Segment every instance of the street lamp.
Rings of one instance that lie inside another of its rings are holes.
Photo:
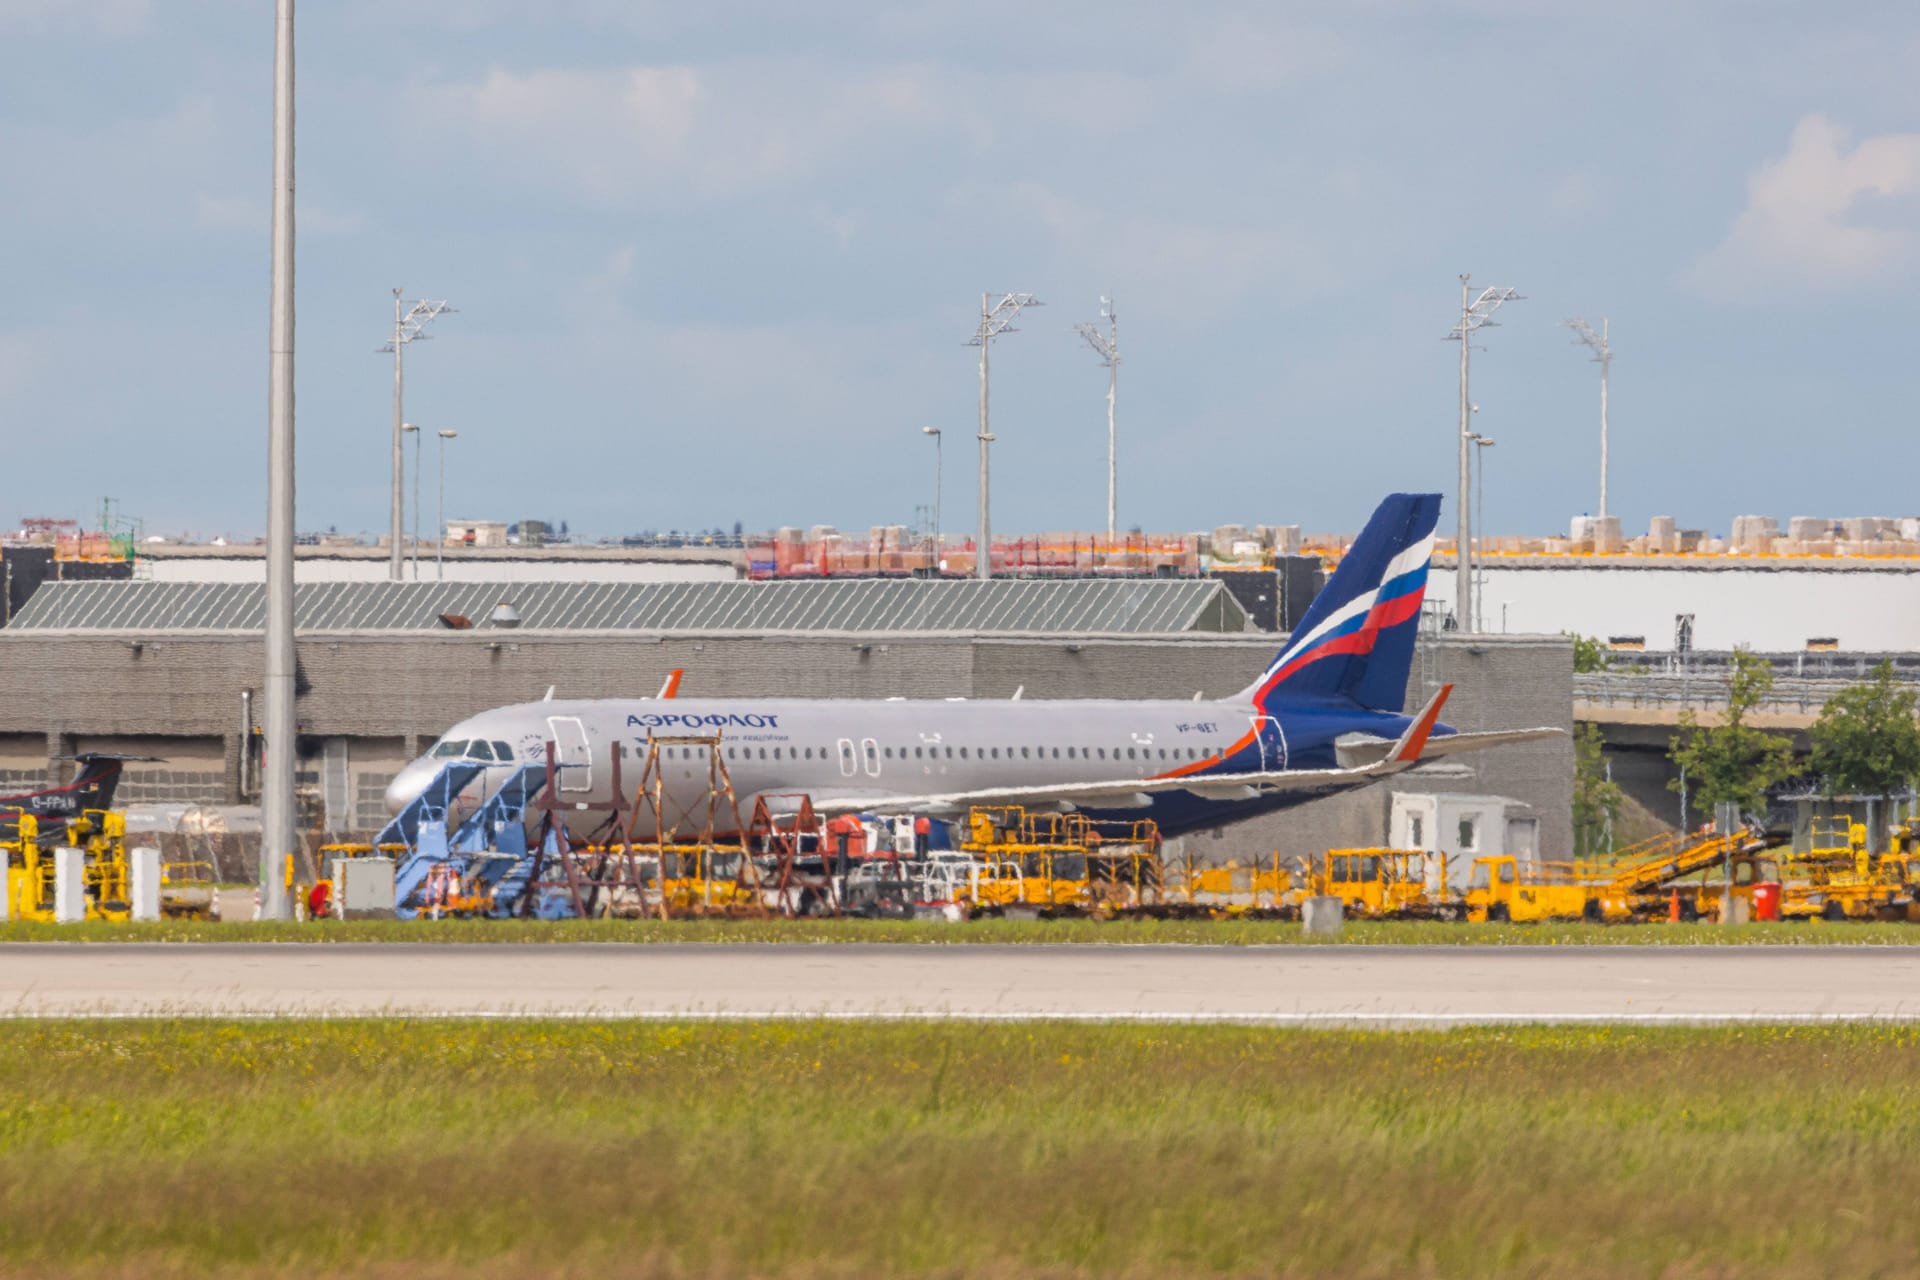
[[[394,287],[394,328],[391,338],[377,350],[392,354],[394,359],[391,507],[389,578],[395,581],[402,579],[403,558],[403,377],[405,348],[411,343],[431,336],[424,331],[431,320],[454,311],[445,301],[419,300],[410,303],[403,299],[403,289]]]
[[[1494,325],[1493,314],[1505,303],[1522,299],[1513,288],[1497,287],[1485,289],[1477,296],[1470,294],[1469,275],[1463,274],[1459,276],[1461,291],[1461,317],[1446,338],[1460,342],[1459,391],[1459,500],[1457,505],[1456,616],[1463,632],[1475,630],[1472,603],[1472,576],[1469,559],[1471,482],[1470,467],[1470,427],[1469,370],[1472,336],[1478,329]]]
[[[1096,325],[1085,323],[1077,325],[1076,330],[1102,360],[1103,366],[1109,373],[1109,385],[1107,395],[1108,454],[1107,497],[1107,538],[1110,550],[1116,535],[1116,469],[1115,406],[1117,387],[1117,369],[1120,359],[1117,338],[1117,313],[1111,298],[1103,296],[1101,317],[1108,323],[1107,331],[1103,334]]]
[[[436,544],[436,582],[443,581],[443,554],[446,535],[446,525],[444,513],[446,442],[456,438],[458,434],[456,430],[442,429],[436,432],[441,442],[439,450],[439,520]]]
[[[413,533],[412,577],[416,583],[419,579],[419,548],[420,534],[419,527],[420,505],[419,493],[420,477],[420,429],[417,424],[403,423],[401,430],[405,434],[410,434],[414,437],[415,453],[413,506],[414,510]]]
[[[1608,495],[1608,384],[1611,360],[1613,356],[1610,344],[1608,319],[1603,318],[1598,334],[1583,318],[1576,317],[1564,323],[1576,334],[1576,342],[1585,345],[1593,351],[1593,360],[1601,367],[1600,396],[1600,470],[1598,515],[1604,520],[1609,514]]]
[[[1479,466],[1479,475],[1477,479],[1477,505],[1476,522],[1480,531],[1474,540],[1480,570],[1478,584],[1474,593],[1474,605],[1477,611],[1483,607],[1485,552],[1485,535],[1484,512],[1485,490],[1484,472],[1485,464],[1485,450],[1494,446],[1496,442],[1494,438],[1472,431],[1468,438],[1474,446]],[[1476,612],[1475,630],[1484,630],[1484,619]]]
[[[978,545],[976,553],[975,576],[983,580],[991,578],[991,539],[989,473],[989,450],[994,438],[989,427],[989,353],[991,341],[1002,334],[1014,331],[1011,323],[1024,307],[1042,305],[1031,293],[1008,293],[994,300],[991,294],[982,294],[980,320],[974,336],[967,345],[979,346],[979,431],[980,468],[978,498]]]
[[[936,449],[936,490],[935,494],[933,542],[935,575],[939,576],[942,570],[942,492],[943,442],[941,429],[930,426],[922,426],[922,432],[933,439]]]

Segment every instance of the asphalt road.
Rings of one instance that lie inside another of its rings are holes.
[[[1282,1024],[1415,1026],[1536,1021],[1920,1020],[1920,948],[1774,947],[1420,948],[1407,947],[955,946],[16,944],[0,946],[0,1016],[328,1015],[712,1017],[791,1016],[1240,1020]]]

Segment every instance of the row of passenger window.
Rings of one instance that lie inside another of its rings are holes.
[[[885,759],[1058,759],[1170,761],[1198,760],[1219,754],[1197,747],[1073,747],[1004,747],[981,747],[921,746],[897,748],[889,745],[879,749]],[[834,755],[825,747],[793,747],[728,747],[724,748],[728,759],[769,759],[830,760]],[[669,758],[691,758],[706,755],[706,748],[668,747],[663,750]]]

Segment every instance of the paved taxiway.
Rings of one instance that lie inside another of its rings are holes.
[[[1439,1025],[1520,1021],[1690,1021],[1920,1019],[1920,948],[1605,947],[1585,948],[863,945],[803,946],[661,945],[19,944],[0,946],[0,1016],[329,1015],[709,1017],[786,1016],[1190,1019],[1338,1025]]]

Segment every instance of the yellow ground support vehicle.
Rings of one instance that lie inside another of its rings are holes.
[[[213,918],[216,905],[216,880],[214,864],[209,861],[189,858],[164,863],[161,867],[161,912],[164,918],[205,920]]]
[[[999,908],[1020,905],[1048,908],[1109,909],[1137,906],[1159,896],[1162,880],[1157,826],[1148,820],[1103,828],[1077,813],[1036,813],[1019,806],[982,806],[970,810],[961,849],[981,864],[963,896],[977,908]]]
[[[658,846],[654,864],[657,885],[668,914],[757,914],[764,909],[761,885],[752,861],[732,851],[708,845]]]
[[[1608,861],[1597,860],[1574,863],[1574,878],[1588,887],[1587,918],[1610,921],[1641,920],[1666,917],[1674,882],[1727,864],[1739,855],[1757,851],[1762,843],[1755,834],[1742,830],[1726,836],[1706,831],[1689,836],[1676,832],[1663,834],[1621,851]],[[1685,893],[1685,909],[1692,913],[1699,901],[1698,891]]]
[[[84,904],[86,919],[124,921],[131,917],[130,872],[123,815],[114,811],[88,810],[63,822],[44,822],[32,815],[21,815],[16,839],[3,845],[6,868],[5,883],[9,919],[51,922],[55,919],[56,849],[67,846],[81,850]]]
[[[1909,851],[1906,840],[1895,840],[1893,851],[1877,856],[1870,854],[1867,827],[1843,816],[1813,824],[1811,848],[1803,855],[1780,858],[1777,871],[1782,883],[1781,918],[1821,918],[1834,921],[1853,919],[1908,919],[1915,895],[1915,875],[1920,855]]]
[[[1445,855],[1387,848],[1332,849],[1323,855],[1311,878],[1312,890],[1316,895],[1340,897],[1347,915],[1369,918],[1450,918],[1457,908],[1445,895]]]
[[[1920,872],[1915,859],[1905,854],[1883,856],[1866,875],[1801,858],[1782,858],[1771,852],[1741,855],[1732,862],[1728,883],[1707,888],[1753,902],[1756,884],[1779,884],[1779,917],[1783,920],[1920,920],[1920,904],[1915,901],[1915,878]],[[1716,891],[1701,894],[1703,913],[1717,916]]]
[[[1549,920],[1577,920],[1584,917],[1594,888],[1577,876],[1573,863],[1521,863],[1513,856],[1478,857],[1473,862],[1465,898],[1466,919],[1475,922],[1533,922]]]

